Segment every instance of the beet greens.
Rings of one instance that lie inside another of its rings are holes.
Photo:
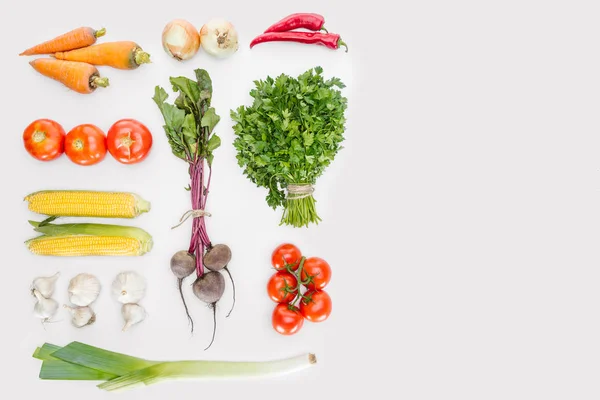
[[[191,273],[187,265],[193,258],[197,280],[205,283],[200,287],[194,287],[194,292],[199,299],[203,301],[210,299],[209,305],[213,310],[224,291],[223,279],[202,279],[205,273],[204,260],[213,248],[207,232],[205,221],[207,199],[210,189],[212,170],[213,151],[220,146],[222,140],[212,131],[221,118],[210,105],[212,96],[212,82],[208,73],[202,69],[195,70],[196,81],[185,77],[171,77],[170,82],[174,92],[179,93],[173,105],[166,102],[168,96],[164,89],[157,85],[153,99],[162,113],[165,123],[163,127],[174,155],[188,163],[188,170],[190,177],[190,185],[188,189],[191,195],[192,208],[183,215],[181,223],[185,222],[188,218],[192,217],[192,233],[188,250],[189,258],[180,252],[176,253],[171,261],[171,268],[178,281],[179,290],[193,331],[193,322],[189,314],[181,288],[181,281]],[[211,282],[216,282],[220,287],[212,287]]]

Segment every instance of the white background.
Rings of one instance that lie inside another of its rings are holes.
[[[598,245],[599,234],[598,155],[599,102],[598,9],[593,1],[467,1],[371,2],[315,1],[148,2],[136,1],[70,2],[57,0],[2,3],[0,9],[3,139],[0,241],[5,254],[0,299],[3,311],[0,393],[6,398],[107,398],[89,382],[51,382],[37,380],[40,363],[29,355],[45,341],[61,345],[75,340],[152,359],[268,360],[310,351],[316,353],[320,363],[303,373],[265,381],[186,382],[165,384],[124,394],[122,398],[234,398],[290,399],[356,397],[419,399],[595,399],[599,398]],[[229,109],[248,103],[253,80],[281,73],[295,75],[321,64],[327,76],[341,77],[349,103],[345,148],[318,183],[316,196],[323,223],[307,230],[278,227],[280,211],[274,212],[264,202],[265,191],[252,186],[236,164]],[[230,319],[223,318],[231,303],[229,288],[220,304],[217,339],[210,351],[202,351],[210,337],[211,313],[186,292],[198,329],[191,338],[168,264],[172,252],[186,247],[190,228],[168,229],[189,206],[186,165],[172,155],[161,130],[162,119],[151,99],[156,84],[167,86],[169,75],[188,75],[197,67],[207,68],[214,81],[214,105],[222,118],[217,128],[224,145],[216,152],[208,229],[213,242],[229,243],[235,255],[230,267],[237,280],[238,303]],[[153,211],[131,222],[148,230],[155,238],[155,250],[141,258],[56,259],[30,256],[22,243],[33,234],[26,220],[40,217],[28,212],[22,198],[32,191],[54,188],[135,191],[152,202]],[[88,96],[78,95],[33,72],[19,51],[81,25],[108,28],[104,41],[134,40],[152,54],[153,63],[134,71],[100,70],[111,79],[111,87]],[[156,145],[145,163],[126,167],[109,158],[94,167],[78,167],[64,158],[45,164],[34,161],[22,148],[21,131],[35,118],[53,118],[69,129],[80,123],[93,123],[107,130],[114,121],[127,117],[139,119],[153,129]],[[292,241],[306,254],[324,257],[332,266],[333,315],[325,324],[307,324],[295,337],[280,337],[270,326],[271,303],[265,292],[271,250],[282,241]],[[56,298],[65,303],[68,279],[81,271],[95,273],[105,286],[96,306],[98,323],[81,330],[71,327],[63,310],[57,323],[43,326],[33,318],[28,286],[34,277],[61,271]],[[221,62],[201,52],[186,64],[170,60],[159,45],[162,28],[171,18],[186,18],[199,27],[213,16],[224,16],[237,26],[242,41],[239,53]],[[291,44],[267,44],[248,50],[249,40],[289,12],[322,12],[331,31],[341,33],[351,52]],[[143,304],[151,315],[144,323],[121,334],[119,308],[107,291],[116,273],[131,269],[144,273],[150,286]]]

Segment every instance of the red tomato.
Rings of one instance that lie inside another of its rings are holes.
[[[327,286],[331,278],[331,269],[328,263],[323,259],[316,257],[310,257],[305,260],[301,273],[301,280],[305,281],[309,276],[312,277],[311,283],[305,284],[306,288],[321,290]]]
[[[140,162],[146,158],[152,146],[152,135],[146,126],[136,120],[130,119],[122,119],[112,125],[107,134],[107,142],[108,150],[113,157],[118,161],[124,164],[134,164]]]
[[[298,332],[303,326],[304,319],[296,307],[291,308],[286,304],[278,304],[275,308],[272,317],[272,324],[274,329],[279,333],[283,335],[292,335]]]
[[[50,161],[59,157],[64,151],[64,144],[65,132],[62,126],[56,122],[48,119],[40,119],[33,122],[27,127],[23,133],[23,137],[24,145],[28,153],[33,157],[41,161]]]
[[[300,303],[300,312],[306,319],[312,322],[321,322],[326,320],[331,313],[332,307],[331,297],[324,291],[309,291],[303,294],[311,300],[302,300]]]
[[[288,303],[296,297],[297,291],[297,278],[292,274],[286,271],[279,271],[271,277],[267,285],[267,291],[270,298],[277,303]],[[290,291],[285,293],[286,284]]]
[[[285,269],[286,264],[292,265],[292,270],[297,270],[301,259],[302,255],[300,251],[297,247],[292,244],[285,243],[279,246],[273,251],[272,256],[272,264],[275,269],[280,270]]]
[[[101,129],[94,125],[88,124],[84,124],[75,127],[66,135],[65,142],[65,152],[71,161],[80,165],[93,165],[103,160],[107,152],[105,135]]]

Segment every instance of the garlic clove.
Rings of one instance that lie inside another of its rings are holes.
[[[146,316],[145,308],[137,304],[129,303],[122,306],[122,315],[125,321],[125,324],[121,331],[126,331],[132,326],[144,320]]]
[[[69,311],[72,317],[71,321],[74,326],[79,328],[93,324],[96,320],[96,315],[92,309],[88,306],[71,307],[67,305],[62,306]]]
[[[96,300],[100,292],[101,286],[99,280],[93,275],[85,273],[81,273],[71,279],[68,290],[69,294],[69,299],[72,304],[79,306],[88,306]]]
[[[122,304],[133,303],[137,303],[144,297],[146,289],[146,280],[136,272],[130,271],[119,273],[113,282],[112,287],[112,294],[115,299]]]
[[[34,289],[33,292],[34,296],[38,299],[34,307],[34,315],[38,318],[42,319],[43,322],[46,322],[51,319],[56,315],[58,308],[58,303],[53,299],[47,299],[38,291]]]
[[[34,279],[31,286],[32,294],[35,289],[45,298],[49,298],[53,295],[55,288],[55,284],[60,274],[58,271],[57,273],[49,277],[39,277]]]

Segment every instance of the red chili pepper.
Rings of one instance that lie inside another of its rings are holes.
[[[308,29],[314,31],[322,30],[326,32],[328,31],[323,27],[325,20],[322,15],[311,13],[295,13],[297,14],[292,14],[282,19],[268,28],[264,33],[275,32],[285,32],[300,28]]]
[[[308,44],[316,44],[323,45],[331,49],[337,49],[344,45],[347,53],[348,47],[344,41],[342,41],[339,34],[335,34],[329,33],[325,34],[316,32],[270,32],[268,33],[264,33],[258,36],[251,42],[250,47],[251,48],[257,44],[276,41],[287,41]]]

